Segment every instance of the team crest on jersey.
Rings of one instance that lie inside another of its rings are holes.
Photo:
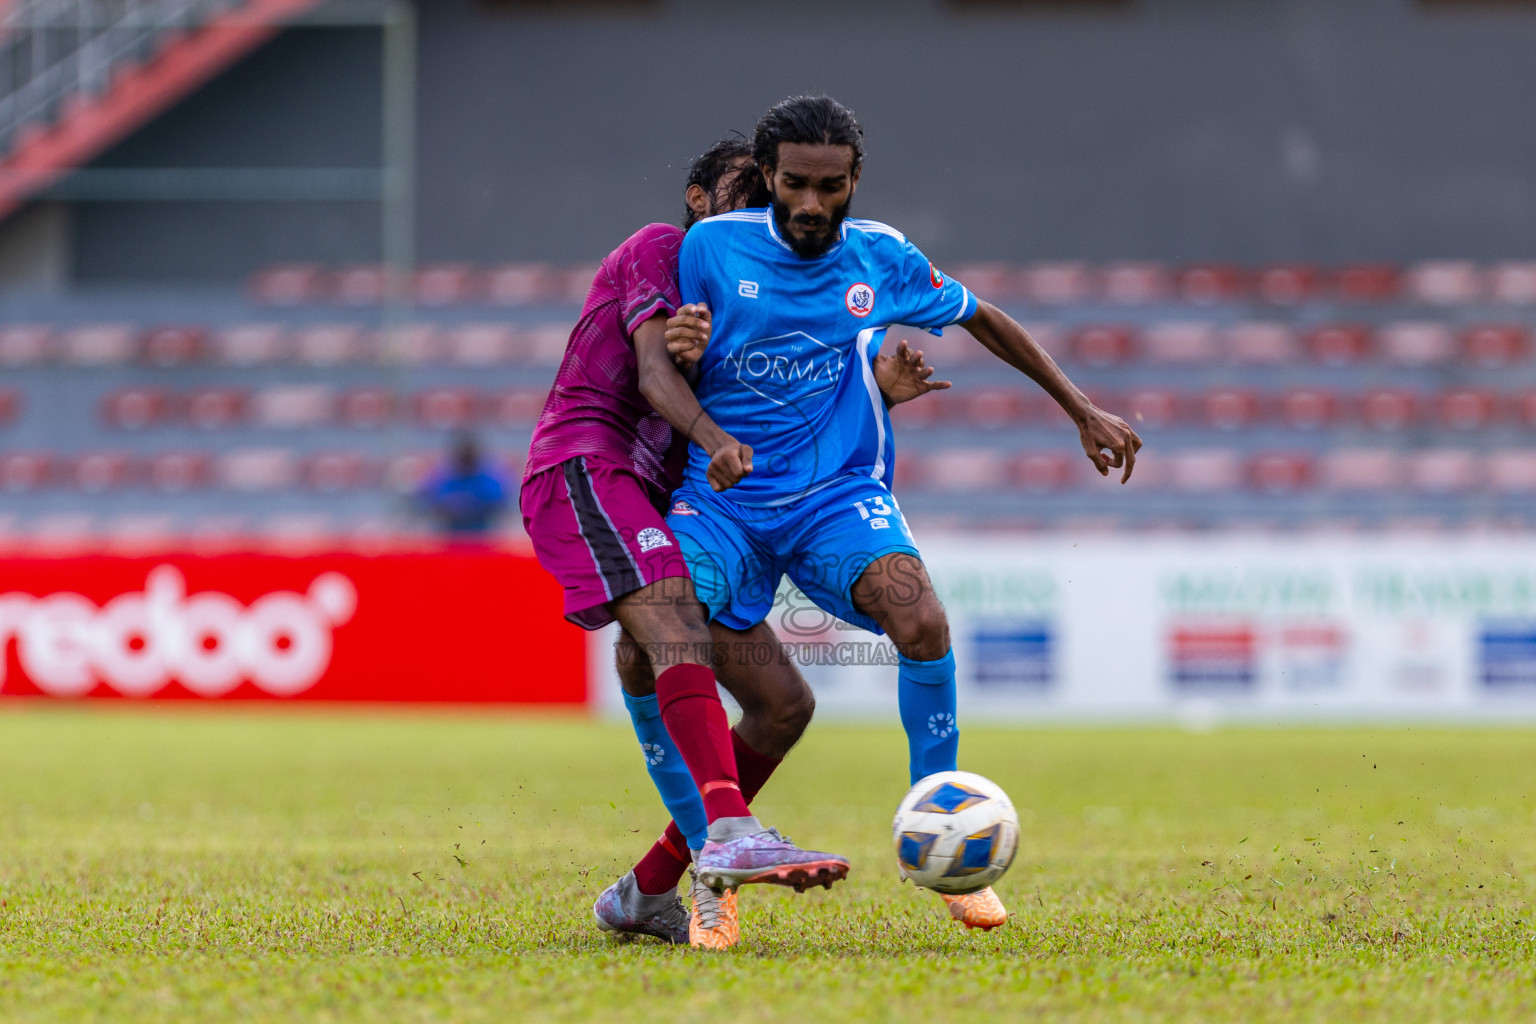
[[[663,530],[655,527],[648,527],[639,531],[636,538],[641,552],[644,553],[660,547],[672,546],[672,543]]]
[[[673,515],[695,516],[699,515],[698,511],[691,506],[686,500],[676,500],[670,511]]]
[[[855,316],[861,318],[867,317],[873,310],[875,298],[875,291],[868,285],[861,282],[850,286],[845,295],[845,303],[849,312]]]
[[[942,289],[945,284],[945,279],[943,274],[930,261],[930,282],[935,289]]]

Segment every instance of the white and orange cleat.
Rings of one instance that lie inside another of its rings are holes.
[[[739,942],[740,934],[737,899],[737,893],[731,889],[718,893],[702,883],[695,873],[691,887],[691,906],[688,925],[688,938],[690,946],[701,949],[722,950],[732,948]]]
[[[1008,914],[1000,900],[990,886],[973,893],[962,895],[939,894],[947,905],[951,916],[969,928],[991,929],[1006,924]]]

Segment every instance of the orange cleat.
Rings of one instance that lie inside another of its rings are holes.
[[[1002,925],[1007,921],[1008,913],[990,886],[976,892],[964,895],[939,894],[948,906],[951,916],[969,928],[988,930]]]
[[[740,934],[737,899],[737,892],[730,890],[717,893],[701,882],[696,874],[691,885],[691,908],[688,928],[689,944],[694,948],[714,950],[730,949],[739,942]]]

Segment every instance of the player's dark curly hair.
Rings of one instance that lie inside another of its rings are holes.
[[[713,197],[720,181],[738,162],[752,159],[752,145],[740,132],[732,132],[714,143],[691,163],[685,188],[696,185],[702,188],[707,195]],[[683,228],[691,227],[700,218],[685,204]],[[742,179],[759,177],[753,173],[742,173],[733,184],[732,192],[739,192],[744,186]]]
[[[776,166],[781,142],[849,146],[853,154],[853,170],[860,168],[864,155],[864,133],[861,125],[851,110],[833,98],[824,95],[808,96],[802,95],[783,100],[764,113],[756,125],[753,143],[753,156],[759,167],[767,171]]]

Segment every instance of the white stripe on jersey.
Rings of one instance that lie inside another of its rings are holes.
[[[768,210],[745,210],[733,211],[705,218],[697,223],[706,224],[718,221],[761,222],[767,220]]]
[[[903,242],[908,241],[902,232],[886,224],[873,220],[849,218],[844,223],[856,230],[889,235]]]
[[[872,357],[868,350],[877,335],[883,335],[886,327],[868,327],[858,333],[855,350],[859,356],[863,379],[871,400],[877,434],[877,445],[874,462],[870,475],[874,480],[883,480],[886,464],[885,450],[886,444],[886,435],[884,423],[884,401],[872,369]]]

